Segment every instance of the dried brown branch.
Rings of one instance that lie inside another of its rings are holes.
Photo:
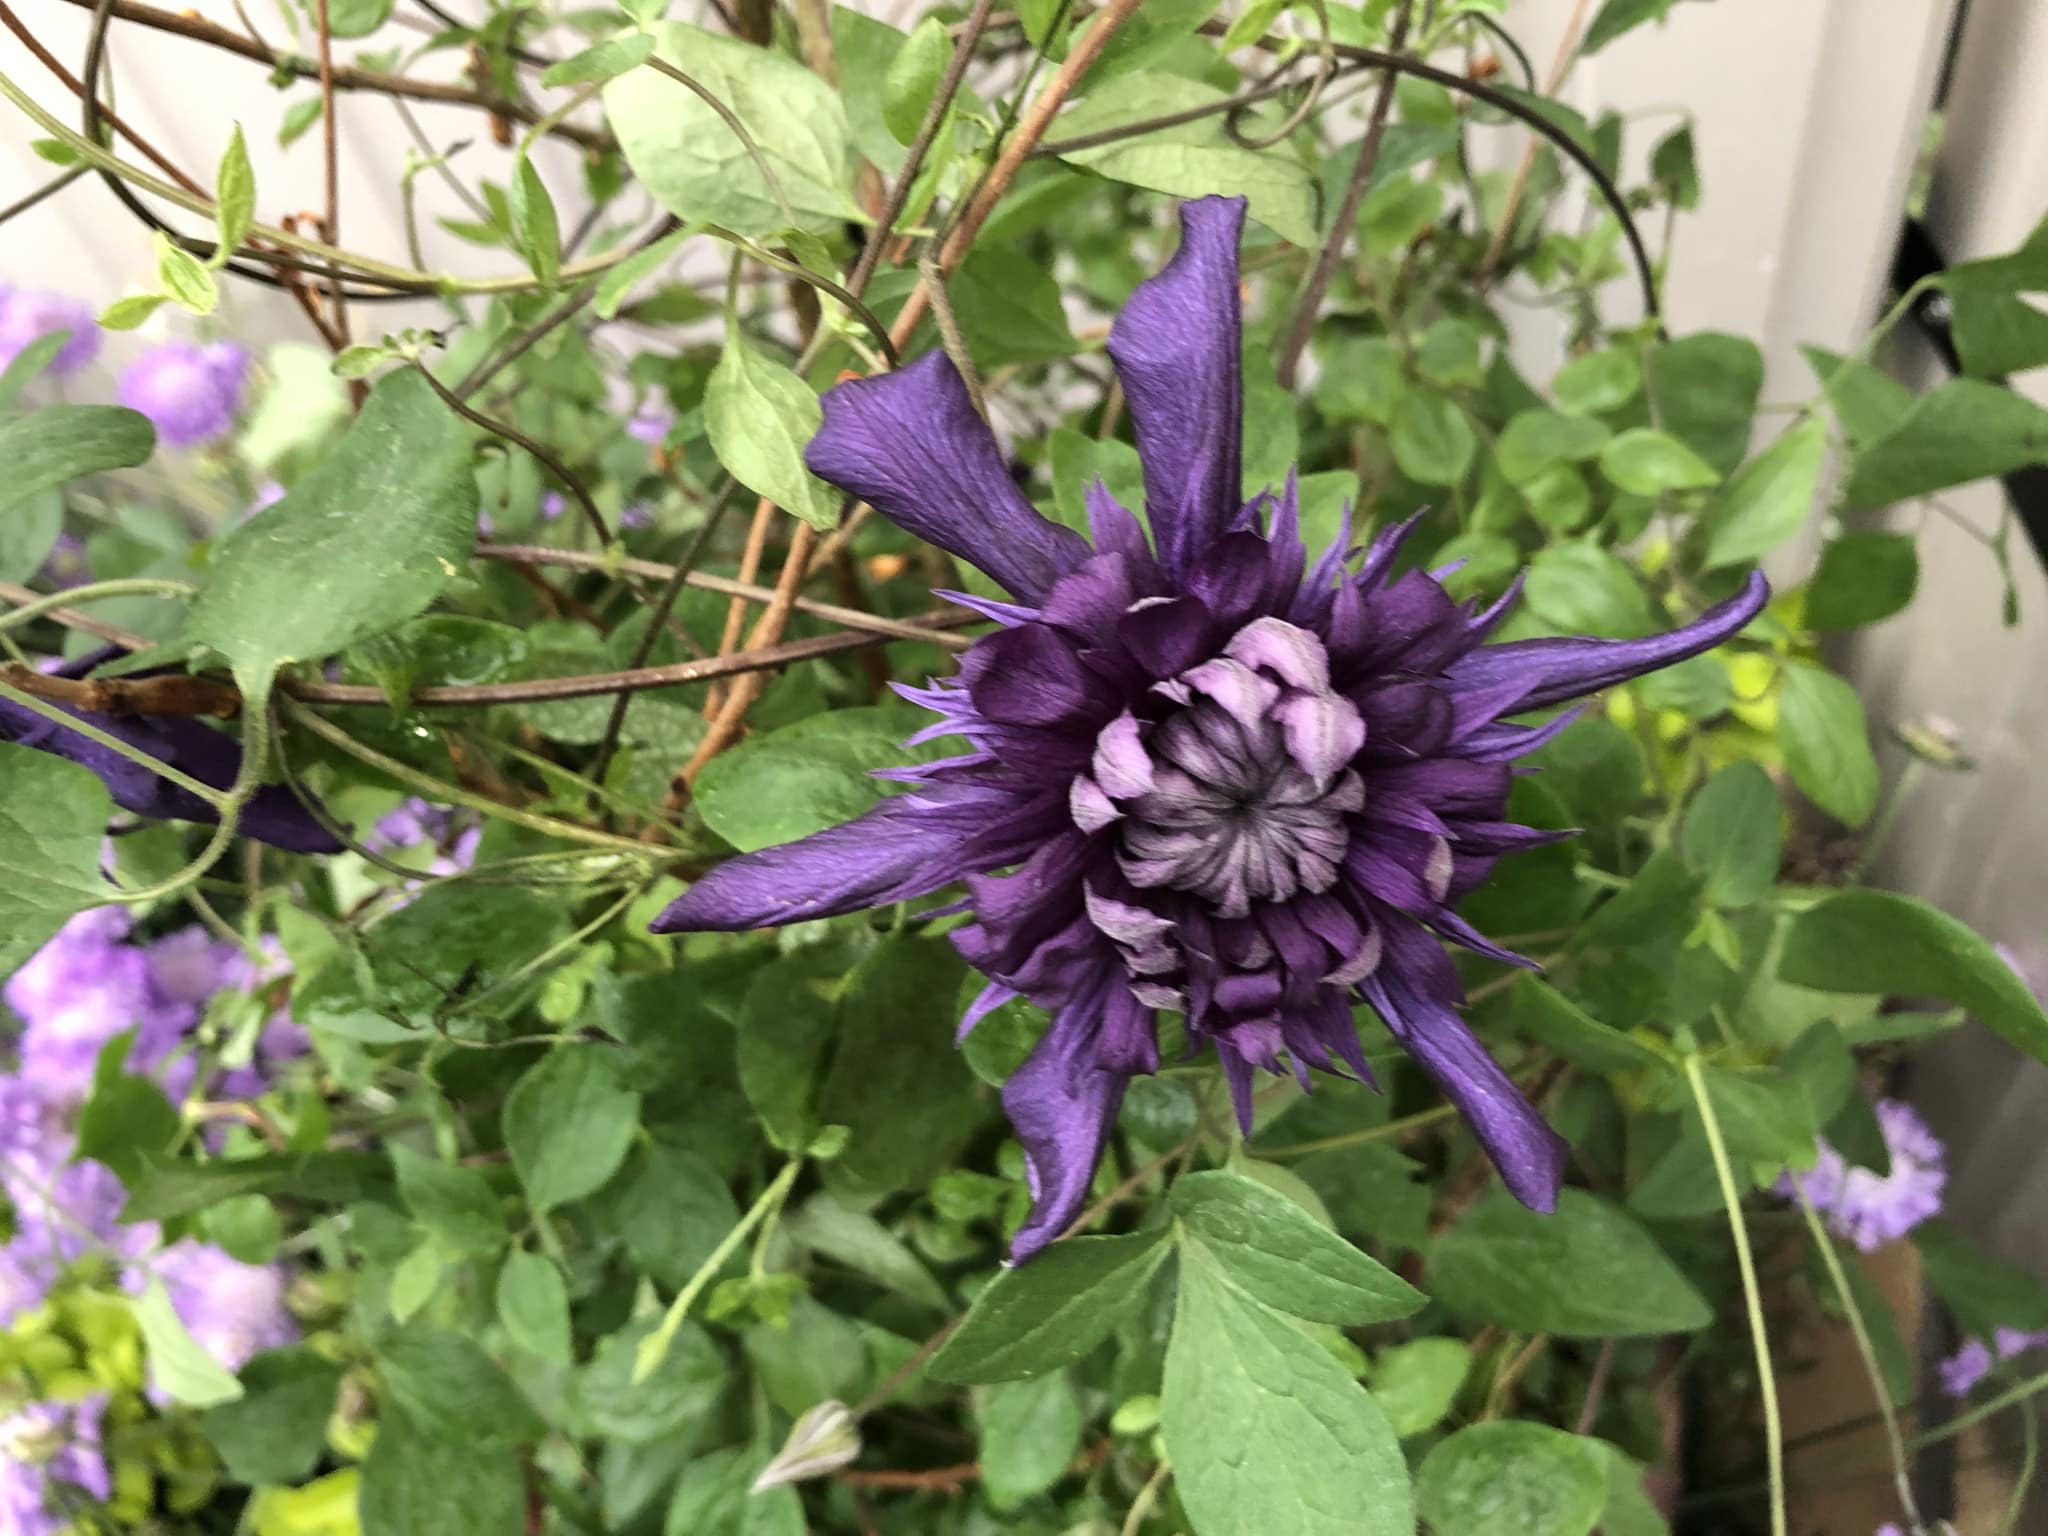
[[[317,61],[267,46],[226,27],[190,13],[165,10],[132,0],[114,0],[111,13],[118,19],[208,44],[273,69],[316,80],[320,72]],[[395,75],[339,64],[332,69],[332,87],[339,92],[361,91],[473,107],[530,125],[543,115],[530,105],[457,84]],[[610,134],[568,123],[552,125],[548,132],[590,148],[610,148],[615,146]],[[91,11],[96,0],[67,0],[71,4]]]
[[[233,685],[207,678],[180,674],[100,679],[73,679],[49,676],[21,663],[0,663],[0,680],[27,694],[78,709],[114,716],[209,716],[226,719],[238,716],[242,699]]]

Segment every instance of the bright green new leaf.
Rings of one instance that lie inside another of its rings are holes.
[[[1607,1501],[1607,1458],[1598,1443],[1534,1421],[1514,1420],[1471,1424],[1433,1447],[1417,1472],[1417,1507],[1437,1536],[1590,1536]]]
[[[1149,1279],[1171,1250],[1161,1230],[1109,1237],[1077,1237],[1052,1245],[1026,1266],[1003,1270],[976,1299],[963,1324],[930,1360],[929,1373],[940,1380],[972,1385],[1027,1378],[1062,1369],[1086,1356],[1142,1299]]]
[[[1848,682],[1816,667],[1796,663],[1785,668],[1779,699],[1779,734],[1788,770],[1799,789],[1820,808],[1847,826],[1861,826],[1875,810],[1880,785],[1877,765],[1871,749],[1862,701]]]
[[[154,450],[155,432],[148,418],[126,407],[55,404],[0,422],[0,518],[16,515],[16,508],[42,493],[87,475],[143,464]]]
[[[216,180],[216,217],[219,239],[214,265],[224,263],[246,237],[253,223],[256,191],[253,171],[241,128],[237,123],[219,164]]]
[[[559,223],[552,198],[530,158],[523,153],[516,158],[509,196],[512,228],[519,251],[543,286],[552,287],[559,278],[562,252]]]
[[[277,503],[243,523],[218,546],[189,620],[188,635],[227,656],[245,693],[261,699],[279,665],[328,656],[353,642],[394,626],[426,608],[467,560],[474,536],[478,498],[467,429],[414,369],[404,369],[381,379],[345,437]]]
[[[824,81],[792,57],[692,25],[665,21],[651,27],[660,58],[690,75],[729,109],[750,134],[802,227],[821,232],[859,213],[851,198],[852,166],[845,115],[837,96]],[[602,92],[608,118],[636,179],[663,206],[685,222],[719,225],[750,237],[772,234],[786,227],[790,218],[741,139],[705,100],[673,78],[650,69],[637,69],[612,80]]]
[[[129,1302],[142,1336],[152,1386],[174,1401],[193,1408],[207,1408],[236,1400],[244,1395],[244,1385],[194,1339],[176,1310],[162,1280],[151,1273],[142,1294]]]
[[[1645,1228],[1612,1201],[1569,1187],[1561,1192],[1555,1214],[1533,1213],[1501,1190],[1482,1198],[1438,1244],[1429,1273],[1433,1297],[1457,1314],[1496,1323],[1517,1331],[1580,1338],[1622,1337],[1695,1332],[1712,1322],[1712,1309]]]
[[[1301,1207],[1262,1184],[1234,1172],[1218,1170],[1183,1177],[1172,1188],[1172,1205],[1190,1241],[1203,1247],[1230,1283],[1262,1303],[1311,1321],[1354,1326],[1406,1317],[1424,1305],[1424,1297],[1393,1273],[1318,1222]]]
[[[1538,616],[1562,633],[1629,639],[1646,634],[1655,627],[1647,598],[1631,568],[1604,547],[1586,541],[1551,545],[1539,552],[1531,563],[1526,590],[1527,605]]]
[[[1374,1357],[1369,1386],[1398,1437],[1405,1439],[1433,1428],[1449,1414],[1470,1368],[1471,1350],[1466,1341],[1455,1337],[1425,1336],[1381,1351]]]
[[[1230,140],[1219,114],[1119,142],[1064,152],[1062,159],[1106,177],[1174,197],[1195,197],[1220,192],[1248,196],[1250,216],[1292,244],[1313,248],[1317,243],[1308,170],[1283,150],[1253,151]],[[1208,84],[1178,76],[1139,70],[1119,77],[1113,88],[1095,92],[1059,117],[1055,143],[1224,100],[1225,93]]]
[[[1261,1536],[1413,1536],[1416,1525],[1406,1466],[1395,1434],[1380,1406],[1322,1346],[1291,1322],[1238,1291],[1205,1251],[1183,1256],[1178,1299],[1161,1390],[1161,1435],[1175,1471],[1179,1497],[1196,1532],[1257,1533]]]
[[[211,313],[218,305],[218,287],[212,270],[159,230],[155,237],[159,285],[165,295],[193,314],[203,316]]]
[[[1788,429],[1767,450],[1739,469],[1701,519],[1708,534],[1704,568],[1710,570],[1755,562],[1798,532],[1812,510],[1826,453],[1827,432],[1821,420],[1811,417]]]
[[[1642,384],[1641,365],[1634,351],[1616,346],[1581,355],[1565,365],[1553,380],[1552,389],[1562,409],[1577,414],[1603,414],[1617,409],[1634,397]]]
[[[1652,428],[1633,427],[1617,435],[1602,448],[1599,458],[1601,471],[1618,489],[1638,495],[1650,496],[1669,491],[1695,490],[1715,484],[1720,478],[1715,469],[1675,437]]]
[[[1785,936],[1777,973],[1783,980],[1817,990],[1937,998],[1959,1005],[2027,1054],[2048,1062],[2048,1017],[2027,985],[1982,936],[1933,907],[1906,895],[1870,890],[1837,891],[1793,920]]]
[[[541,84],[553,88],[611,80],[643,64],[655,51],[655,38],[646,32],[630,32],[604,40],[548,67],[542,74]]]
[[[737,327],[733,327],[704,395],[704,420],[715,454],[740,483],[819,529],[829,529],[837,522],[838,495],[807,472],[803,452],[823,421],[817,396],[794,371],[751,346]]]
[[[886,71],[881,104],[883,120],[898,143],[908,146],[916,135],[954,50],[946,23],[936,14],[925,16],[911,32]]]

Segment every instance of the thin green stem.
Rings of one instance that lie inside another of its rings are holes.
[[[645,860],[666,857],[665,850],[501,803],[441,780],[359,742],[315,712],[287,699],[283,705],[293,721],[338,749],[394,779],[444,803],[462,805],[555,838],[578,842]]]
[[[2037,1468],[2039,1449],[2039,1429],[2034,1405],[2022,1404],[2024,1444],[2023,1458],[2006,1513],[1999,1527],[1997,1536],[2014,1536]]]
[[[158,595],[191,598],[198,589],[191,584],[173,579],[136,577],[100,581],[43,596],[0,614],[0,631],[13,630],[50,611],[101,598],[140,595]]]
[[[1171,1462],[1162,1460],[1134,1498],[1120,1532],[1120,1536],[1137,1536],[1156,1503],[1172,1470]]]
[[[0,699],[29,709],[68,730],[147,769],[158,776],[218,808],[224,805],[225,797],[221,791],[196,779],[167,763],[55,704],[24,692],[4,682],[0,682]]]
[[[1797,1203],[1842,1306],[1877,1401],[1891,1455],[1896,1490],[1909,1526],[1917,1531],[1922,1524],[1911,1486],[1908,1458],[1895,1407],[1866,1324],[1839,1257],[1799,1179],[1791,1180]]]
[[[1400,1136],[1456,1115],[1457,1106],[1448,1103],[1365,1129],[1287,1146],[1264,1148],[1248,1148],[1252,1155],[1265,1160],[1306,1156],[1319,1152],[1342,1149]]]
[[[1756,1269],[1732,1167],[1708,1093],[1699,1056],[1689,1053],[1684,1060],[1688,1080],[1704,1125],[1731,1230],[1758,1370],[1765,1424],[1771,1536],[1787,1536],[1783,1435],[1775,1377]]]
[[[677,1294],[657,1331],[643,1340],[638,1348],[632,1380],[635,1385],[643,1383],[660,1368],[689,1309],[729,1259],[740,1249],[753,1229],[783,1205],[803,1165],[803,1159],[793,1157]]]
[[[126,905],[143,905],[184,891],[199,881],[225,853],[237,829],[240,814],[260,783],[268,752],[270,729],[268,712],[254,709],[243,718],[240,767],[224,799],[219,801],[219,820],[202,852],[182,870],[155,884],[137,890],[121,892],[117,899]]]
[[[487,988],[448,1011],[449,1018],[476,1011],[495,996],[513,989],[527,978],[547,968],[560,956],[574,949],[608,925],[638,899],[646,888],[644,880],[629,885],[622,895],[596,917],[522,964]]]

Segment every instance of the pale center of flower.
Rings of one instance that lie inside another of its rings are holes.
[[[1076,787],[1075,820],[1090,830],[1120,820],[1120,865],[1133,886],[1181,890],[1208,900],[1225,917],[1244,916],[1255,901],[1284,902],[1302,891],[1320,892],[1335,884],[1350,840],[1345,818],[1363,806],[1363,786],[1349,764],[1364,742],[1365,727],[1354,704],[1331,689],[1324,650],[1313,634],[1271,617],[1247,626],[1217,655],[1158,688],[1179,707],[1148,727],[1127,714],[1103,729],[1088,778]]]

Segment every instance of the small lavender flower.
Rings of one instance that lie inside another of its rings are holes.
[[[40,579],[53,590],[62,590],[80,585],[89,580],[91,575],[84,542],[76,535],[67,530],[59,534],[39,573]]]
[[[424,872],[433,876],[447,876],[468,868],[473,864],[483,831],[473,818],[415,797],[407,800],[379,820],[364,844],[374,852],[393,853],[431,843],[438,851]]]
[[[1866,1253],[1901,1236],[1940,1212],[1945,1181],[1944,1148],[1918,1115],[1905,1103],[1887,1098],[1874,1105],[1889,1155],[1890,1171],[1885,1176],[1847,1163],[1839,1151],[1822,1139],[1814,1169],[1781,1177],[1778,1192],[1789,1197],[1796,1187],[1824,1218],[1829,1230]]]
[[[1993,1334],[1993,1347],[1998,1360],[2003,1362],[2048,1344],[2048,1330],[2036,1331],[2019,1330],[2007,1327],[1996,1327]]]
[[[560,518],[566,509],[566,499],[562,492],[550,491],[543,495],[539,504],[538,515],[543,522],[551,522]]]
[[[641,406],[628,421],[625,428],[627,435],[650,446],[658,446],[665,442],[674,424],[676,414],[665,405],[657,402]]]
[[[935,351],[895,374],[845,383],[826,396],[808,467],[1006,586],[1019,602],[961,598],[1002,625],[963,657],[960,676],[901,692],[941,716],[921,737],[964,736],[962,756],[889,774],[917,786],[852,823],[727,862],[661,914],[656,931],[741,930],[821,918],[924,895],[964,878],[974,921],[950,934],[960,953],[991,978],[964,1026],[1020,993],[1052,1011],[1052,1026],[1002,1094],[1024,1149],[1035,1208],[1012,1244],[1019,1261],[1042,1249],[1078,1213],[1131,1076],[1157,1070],[1156,1013],[1180,1011],[1195,1047],[1214,1046],[1247,1126],[1253,1069],[1345,1071],[1369,1080],[1351,1008],[1365,1000],[1463,1112],[1515,1195],[1538,1210],[1555,1205],[1565,1148],[1457,1012],[1464,996],[1444,939],[1506,963],[1530,963],[1485,939],[1455,912],[1503,855],[1563,837],[1504,820],[1514,762],[1564,726],[1506,724],[1710,649],[1746,626],[1769,596],[1762,576],[1688,627],[1639,641],[1554,638],[1486,646],[1513,597],[1481,612],[1455,603],[1433,575],[1394,567],[1415,519],[1381,534],[1353,570],[1348,530],[1311,566],[1299,535],[1295,487],[1242,502],[1238,239],[1244,200],[1207,197],[1182,208],[1183,243],[1163,273],[1139,286],[1108,339],[1137,435],[1153,538],[1099,481],[1087,497],[1093,544],[1032,510],[948,358]]]
[[[82,301],[50,292],[14,290],[0,300],[0,369],[11,363],[20,353],[44,335],[62,331],[70,334],[48,364],[49,373],[59,376],[71,375],[89,364],[99,353],[103,338],[91,308]]]
[[[1981,1340],[1969,1339],[1938,1367],[1942,1389],[1947,1395],[1960,1398],[1968,1395],[1989,1372],[1995,1362],[1990,1348]]]
[[[640,530],[653,526],[656,520],[654,509],[651,503],[643,501],[634,501],[626,505],[620,513],[619,522],[620,529],[626,531]]]
[[[142,817],[216,824],[219,816],[212,805],[140,764],[24,706],[0,698],[0,739],[51,753],[87,767],[105,783],[116,805]],[[126,742],[211,787],[224,790],[232,784],[241,766],[241,747],[235,738],[188,716],[104,716],[58,704],[60,710]],[[294,853],[340,853],[342,845],[317,822],[288,788],[261,785],[241,812],[237,828],[243,835]],[[54,669],[56,676],[82,678],[114,653],[105,649]]]
[[[73,1403],[40,1402],[27,1405],[0,1420],[0,1536],[58,1536],[79,1528],[63,1513],[64,1497],[51,1486],[59,1483],[100,1502],[112,1497],[111,1477],[100,1445],[104,1397],[97,1396]]]
[[[299,1332],[285,1305],[287,1284],[283,1270],[275,1266],[245,1264],[213,1245],[186,1238],[155,1255],[149,1267],[163,1283],[173,1307],[189,1333],[208,1355],[229,1371],[237,1371],[260,1351],[292,1343]]]
[[[169,341],[148,349],[122,372],[118,392],[120,403],[143,414],[154,424],[159,442],[170,447],[185,447],[212,440],[229,430],[240,405],[250,357],[242,346],[227,342],[198,345],[183,341]]]

